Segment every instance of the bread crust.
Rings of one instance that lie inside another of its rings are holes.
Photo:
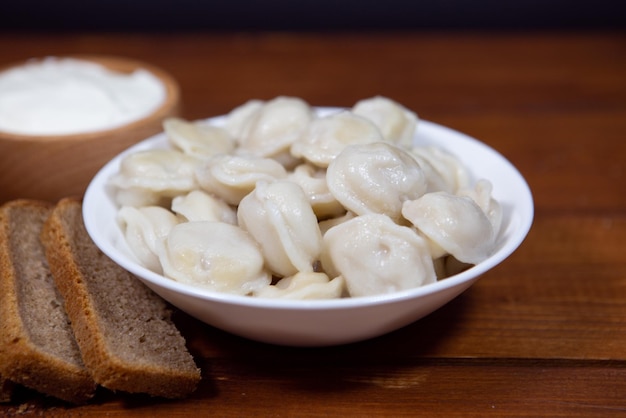
[[[136,291],[133,295],[160,309],[159,304],[165,305],[163,301],[134,277],[100,252],[87,235],[82,219],[82,205],[78,199],[68,198],[59,201],[43,228],[42,237],[49,263],[59,289],[66,299],[66,309],[85,363],[97,383],[111,390],[140,393],[169,398],[184,398],[195,390],[200,379],[200,372],[186,348],[182,337],[168,317],[154,319],[154,324],[166,328],[167,332],[178,334],[178,346],[170,347],[181,355],[183,366],[156,361],[130,360],[121,355],[115,346],[119,342],[106,326],[106,315],[115,315],[105,309],[103,304],[113,297],[110,291],[102,291],[97,295],[92,294],[96,285],[95,274],[114,275]],[[93,256],[93,262],[86,263],[84,251],[89,244],[89,254]],[[124,322],[125,318],[117,318],[119,322]]]
[[[18,296],[19,281],[29,280],[20,268],[22,263],[30,263],[34,261],[18,257],[11,238],[18,228],[25,226],[16,224],[13,215],[20,211],[38,211],[43,218],[51,211],[51,205],[44,202],[23,199],[6,203],[0,209],[0,374],[5,378],[48,395],[74,403],[84,403],[93,396],[96,386],[90,374],[81,362],[75,363],[59,357],[45,347],[33,341],[31,333],[24,322],[20,308],[22,302]],[[47,278],[53,288],[52,277]],[[43,248],[40,253],[43,259]],[[40,303],[51,303],[47,300]]]

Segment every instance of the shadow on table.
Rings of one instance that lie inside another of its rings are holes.
[[[190,349],[205,374],[205,379],[210,381],[217,375],[229,375],[236,380],[248,379],[274,381],[280,386],[280,382],[306,390],[325,391],[348,390],[354,386],[380,378],[388,382],[393,380],[393,375],[403,376],[405,370],[414,369],[424,365],[446,361],[435,355],[438,346],[455,337],[471,298],[466,292],[430,315],[414,323],[392,333],[366,341],[339,346],[315,348],[285,347],[255,342],[223,332],[185,316],[179,318],[180,327],[188,339]],[[210,396],[211,388],[207,387],[208,392],[201,396]],[[203,335],[196,342],[194,335]]]

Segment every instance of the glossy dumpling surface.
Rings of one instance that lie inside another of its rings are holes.
[[[398,103],[388,98],[380,96],[362,100],[358,102],[353,106],[352,110],[355,114],[371,120],[379,129],[386,140],[395,144],[406,147],[411,145],[417,127],[418,119],[416,114]]]
[[[300,136],[314,116],[312,108],[304,101],[298,98],[281,96],[264,103],[259,107],[252,108],[245,116],[245,120],[241,122],[240,134],[238,138],[240,151],[256,156],[271,157],[278,155],[288,150],[293,142]]]
[[[324,236],[324,247],[322,255],[322,266],[331,277],[340,275],[344,277],[349,294],[354,297],[386,294],[421,286],[436,281],[436,276],[431,256],[427,246],[423,239],[410,228],[398,225],[385,215],[369,214],[355,217],[328,230]]]
[[[111,178],[111,183],[115,186],[122,189],[143,190],[171,196],[193,190],[197,187],[194,173],[198,163],[196,159],[176,150],[153,149],[129,154],[122,159],[119,172]]]
[[[501,204],[497,200],[492,197],[492,193],[493,187],[491,182],[485,179],[481,179],[476,182],[473,188],[468,188],[460,190],[457,194],[461,196],[466,196],[472,198],[485,213],[493,226],[494,234],[498,234],[501,228],[503,216]]]
[[[287,178],[301,187],[305,193],[314,212],[319,219],[328,218],[342,214],[346,211],[341,204],[330,191],[326,179],[326,174],[325,170],[308,164],[300,164],[290,173]]]
[[[138,258],[142,265],[151,270],[158,273],[162,270],[158,256],[164,241],[172,228],[179,223],[178,218],[171,212],[164,208],[157,206],[150,206],[138,208],[127,206],[121,208],[118,212],[117,220],[121,227],[125,237],[126,241],[134,255]]]
[[[287,177],[287,172],[281,164],[270,158],[247,156],[237,156],[224,154],[209,158],[198,169],[196,175],[199,184],[202,189],[217,196],[232,205],[238,205],[241,199],[253,190],[259,181],[271,181]]]
[[[340,203],[347,209],[359,215],[374,213],[386,214],[394,220],[400,220],[402,205],[405,201],[416,199],[427,191],[427,181],[422,169],[412,156],[400,148],[384,142],[378,142],[363,145],[353,145],[345,148],[328,167],[327,174],[328,185],[331,192]]]
[[[344,279],[340,276],[331,280],[324,272],[298,272],[294,276],[286,277],[278,281],[275,285],[271,285],[263,288],[256,292],[255,296],[267,298],[293,299],[302,300],[325,299],[332,299],[341,298],[343,291]]]
[[[194,190],[187,194],[175,197],[172,201],[172,211],[183,218],[186,221],[218,221],[232,224],[236,224],[237,222],[235,209],[222,200],[200,190]]]
[[[429,171],[429,192],[440,191],[445,191],[451,193],[455,193],[459,190],[467,187],[470,183],[470,176],[466,168],[457,157],[442,148],[430,146],[417,146],[410,148],[410,152],[416,159],[424,169]]]
[[[257,244],[250,235],[237,226],[220,222],[199,221],[182,223],[173,227],[164,242],[164,249],[160,255],[160,259],[165,276],[177,281],[202,287],[221,292],[247,295],[271,283],[271,278],[264,268],[263,256]]]
[[[321,249],[321,235],[316,217],[301,187],[292,182],[284,180],[269,183],[260,181],[254,191],[242,199],[238,209],[238,220],[240,226],[251,234],[260,244],[268,266],[272,273],[280,277],[292,276],[298,272],[312,272],[314,263],[318,260]]]
[[[436,244],[461,262],[476,264],[484,260],[493,252],[495,244],[495,234],[491,223],[484,212],[473,199],[444,192],[435,192],[426,194],[420,198],[413,201],[409,201],[404,204],[402,211],[404,217],[415,225],[417,229]]]
[[[291,152],[295,157],[302,158],[319,167],[327,167],[334,158],[348,145],[361,144],[383,141],[381,133],[371,121],[347,111],[343,111],[325,117],[314,119],[299,139],[291,146]]]
[[[231,153],[235,148],[235,141],[225,129],[205,123],[196,121],[192,122],[177,118],[168,118],[163,122],[163,127],[170,143],[188,155],[198,158],[205,158],[220,153]]]
[[[233,109],[228,113],[223,127],[233,138],[237,139],[241,137],[245,123],[258,111],[262,108],[264,103],[262,100],[252,99]]]

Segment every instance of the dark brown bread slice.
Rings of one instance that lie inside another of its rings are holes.
[[[171,311],[163,300],[144,285],[136,278],[116,264],[98,249],[88,235],[83,223],[81,202],[75,199],[66,198],[58,203],[45,225],[42,236],[49,262],[58,287],[67,301],[66,306],[84,361],[97,383],[112,390],[141,393],[170,398],[182,398],[194,391],[200,379],[200,372],[186,347],[184,339],[170,318]]]
[[[41,392],[70,402],[79,403],[85,402],[93,396],[96,385],[84,365],[63,305],[63,299],[54,282],[39,238],[42,227],[51,210],[51,206],[42,202],[27,200],[17,200],[4,204],[0,209],[0,373],[5,378]]]

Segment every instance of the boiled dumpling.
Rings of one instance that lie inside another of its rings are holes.
[[[354,297],[386,294],[417,287],[434,282],[436,278],[434,267],[427,245],[411,228],[398,225],[385,215],[379,214],[369,214],[355,217],[328,230],[324,236],[324,247],[321,260],[324,271],[331,277],[340,275],[344,277],[349,294]]]
[[[255,296],[266,298],[307,300],[320,299],[336,299],[342,296],[344,284],[344,279],[340,276],[331,280],[324,272],[298,272],[294,276],[286,277],[278,281],[275,285],[271,285],[263,288],[256,292]]]
[[[228,132],[222,128],[202,122],[191,122],[178,118],[167,118],[162,125],[170,143],[188,155],[202,159],[220,153],[231,153],[235,148],[235,142]]]
[[[314,116],[312,108],[302,99],[282,96],[264,103],[261,107],[251,112],[242,124],[241,132],[238,138],[239,142],[239,151],[261,157],[274,157],[288,151],[292,143],[300,136]]]
[[[299,185],[305,193],[314,212],[319,219],[326,218],[342,214],[346,211],[343,207],[332,194],[328,187],[325,170],[317,168],[308,164],[301,164],[295,168],[293,172],[288,175],[288,179]]]
[[[487,258],[495,251],[503,217],[501,204],[492,197],[492,184],[486,180],[475,180],[456,156],[460,152],[451,144],[444,148],[414,143],[418,116],[393,100],[379,96],[357,102],[351,109],[314,109],[302,99],[281,96],[269,101],[250,100],[223,117],[195,122],[170,117],[162,124],[169,143],[152,150],[130,153],[121,160],[120,169],[109,181],[119,211],[118,220],[129,248],[145,266],[175,280],[223,292],[271,298],[300,299],[376,295],[416,287],[459,272]]]
[[[196,174],[199,185],[202,189],[219,197],[231,205],[238,205],[241,199],[253,190],[257,182],[262,180],[267,181],[285,178],[287,173],[284,167],[274,159],[248,156],[218,155],[206,160],[202,166],[198,169]]]
[[[398,103],[385,97],[378,96],[357,102],[352,109],[355,114],[366,118],[372,121],[379,129],[386,141],[405,147],[409,147],[412,143],[418,122],[418,118],[416,114]]]
[[[156,206],[151,206],[138,208],[126,206],[121,208],[118,212],[117,218],[125,237],[127,243],[133,253],[144,267],[158,273],[162,271],[158,255],[162,247],[164,240],[172,228],[179,223],[177,217],[171,212],[164,208]]]
[[[163,196],[172,197],[178,194],[188,192],[197,188],[197,184],[194,173],[198,164],[198,160],[179,151],[162,149],[154,149],[132,153],[122,159],[119,172],[111,178],[110,183],[121,189],[127,189],[137,191],[144,191],[148,193]]]
[[[405,218],[415,225],[417,229],[449,254],[453,255],[458,260],[465,263],[477,264],[487,258],[493,252],[495,244],[495,236],[493,228],[487,216],[474,200],[468,197],[459,196],[444,192],[435,192],[426,194],[420,198],[413,201],[407,201],[402,208],[402,213]]]
[[[415,228],[415,232],[421,237],[423,238],[427,245],[430,251],[432,259],[436,259],[443,258],[450,254],[449,252],[438,244],[438,243],[433,240],[427,235],[423,233],[419,229]]]
[[[180,282],[199,286],[216,291],[244,295],[248,295],[270,284],[272,278],[264,269],[263,256],[258,245],[250,235],[237,226],[221,222],[200,221],[182,223],[173,227],[164,242],[164,249],[160,255],[160,259],[165,276]]]
[[[423,171],[413,157],[400,148],[385,142],[378,142],[363,145],[353,145],[345,148],[328,167],[327,174],[328,185],[331,192],[344,207],[359,215],[370,213],[379,213],[386,214],[394,220],[400,220],[402,205],[405,201],[417,199],[427,191],[427,182]]]
[[[262,100],[252,99],[237,107],[230,111],[225,119],[224,128],[232,137],[237,139],[241,137],[244,127],[244,126],[249,118],[262,108],[264,102]]]
[[[233,224],[237,223],[236,213],[235,209],[222,200],[215,197],[200,190],[195,190],[187,194],[175,197],[172,202],[172,211],[180,216],[186,221],[218,221]]]
[[[291,152],[295,157],[302,158],[317,166],[325,168],[346,146],[354,144],[362,144],[383,141],[383,137],[377,127],[369,120],[347,111],[344,111],[313,120],[304,133],[291,147]]]
[[[479,179],[476,183],[473,189],[463,189],[458,192],[458,195],[472,198],[483,210],[489,219],[494,229],[494,234],[498,234],[501,227],[503,215],[500,203],[492,197],[492,191],[493,187],[490,181],[483,179]]]
[[[427,159],[416,153],[412,155],[416,160],[423,171],[427,182],[427,192],[431,192],[444,191],[450,193],[455,193],[457,185],[453,184],[439,172],[435,166]]]
[[[298,272],[313,272],[313,264],[318,260],[321,249],[321,235],[315,215],[302,188],[293,182],[284,180],[268,183],[263,181],[258,183],[254,191],[242,199],[238,209],[238,217],[239,225],[253,236],[259,242],[268,267],[276,275],[282,277],[291,276]]]
[[[459,190],[467,187],[470,183],[470,175],[466,168],[457,157],[441,148],[432,146],[414,146],[409,151],[424,169],[429,169],[432,177],[429,180],[432,187],[429,188],[429,192],[436,191],[445,191],[451,193],[455,193]]]

